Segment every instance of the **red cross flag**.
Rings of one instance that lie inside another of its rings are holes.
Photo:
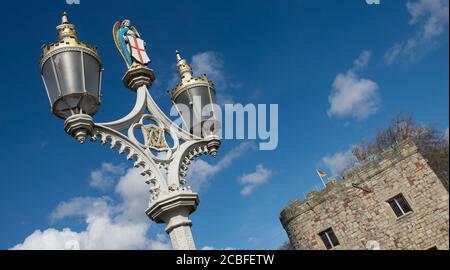
[[[130,37],[129,40],[130,47],[132,56],[135,60],[144,65],[145,65],[151,62],[146,52],[143,40],[137,37]]]

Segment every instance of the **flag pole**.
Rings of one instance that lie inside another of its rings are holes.
[[[326,186],[326,185],[324,181],[322,176],[321,175],[321,174],[317,168],[316,171],[321,180],[322,183],[325,188]]]
[[[319,176],[321,180],[324,187],[326,187],[326,185],[324,181],[322,176]]]

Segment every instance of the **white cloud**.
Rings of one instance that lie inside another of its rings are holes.
[[[334,116],[343,117],[353,117],[359,120],[365,119],[376,112],[379,108],[380,103],[379,88],[378,84],[371,80],[360,78],[357,72],[363,69],[368,63],[371,57],[371,53],[368,51],[363,51],[359,57],[354,62],[353,67],[346,72],[337,75],[332,85],[332,91],[329,97],[330,107],[327,112],[330,117]]]
[[[60,231],[51,228],[44,231],[37,230],[25,239],[23,243],[17,245],[11,249],[20,250],[56,250],[71,249],[73,248],[78,249],[79,245],[78,244],[79,234],[68,229],[64,229]],[[73,244],[77,246],[78,247],[74,247]]]
[[[256,171],[252,173],[247,174],[243,174],[239,179],[239,181],[241,185],[245,185],[241,192],[242,195],[246,196],[251,195],[255,188],[256,188],[265,183],[268,179],[273,173],[270,169],[265,168],[262,164],[260,164],[256,166]]]
[[[323,157],[320,163],[322,165],[327,167],[331,173],[331,175],[335,177],[337,176],[341,176],[344,171],[352,167],[356,163],[356,159],[353,155],[351,149],[348,150],[343,152],[339,152],[334,154]]]
[[[402,54],[403,45],[399,43],[395,43],[386,53],[384,57],[385,57],[385,61],[386,61],[388,65],[392,65],[400,54],[401,52]]]
[[[420,0],[416,2],[409,2],[406,4],[408,10],[411,15],[410,25],[414,25],[417,24],[421,24],[420,35],[425,39],[429,39],[441,34],[445,29],[448,24],[449,20],[449,4],[448,0]]]
[[[119,165],[114,165],[110,163],[104,162],[106,163],[102,163],[101,168],[98,169],[91,172],[90,186],[101,190],[104,191],[110,188],[115,184],[114,181],[119,175],[123,175],[125,171],[125,167],[123,164]]]
[[[144,212],[145,208],[148,203],[148,189],[139,173],[139,169],[130,169],[121,177],[116,186],[116,192],[122,199],[120,203],[115,204],[112,200],[107,197],[94,198],[90,197],[78,197],[65,202],[60,203],[51,214],[51,219],[55,221],[70,217],[83,217],[86,224],[86,228],[79,232],[74,231],[69,228],[65,228],[61,230],[50,228],[43,231],[37,230],[27,237],[23,242],[12,248],[15,249],[170,249],[170,245],[165,235],[156,235],[156,239],[149,239],[148,236],[151,222],[146,216]]]
[[[206,74],[208,78],[219,84],[225,83],[225,78],[223,70],[223,60],[221,56],[217,53],[212,51],[205,52],[199,53],[192,57],[191,65],[195,75],[200,76]]]
[[[144,212],[145,208],[148,204],[150,194],[148,185],[144,183],[144,178],[140,174],[141,169],[130,169],[127,174],[121,177],[115,188],[116,193],[119,194],[122,199],[122,204],[116,207],[121,211],[120,219],[123,221],[147,223],[151,222]]]
[[[206,52],[198,53],[192,57],[192,67],[195,75],[198,76],[205,74],[207,75],[208,79],[212,80],[219,91],[217,93],[217,102],[220,104],[233,104],[234,102],[233,97],[224,90],[230,88],[239,88],[240,84],[230,83],[228,78],[226,77],[224,71],[224,63],[223,59],[219,53],[212,51],[208,51]]]
[[[25,250],[37,250],[44,249],[49,250],[72,249],[92,250],[103,249],[111,250],[124,249],[169,249],[170,247],[166,239],[162,240],[158,238],[154,240],[147,239],[146,235],[150,225],[139,223],[124,223],[116,222],[107,217],[90,216],[86,219],[87,225],[86,230],[79,232],[75,232],[68,228],[61,230],[50,228],[44,231],[37,230],[25,239],[23,243],[17,245],[12,249]]]
[[[370,60],[372,55],[371,51],[364,50],[357,59],[354,60],[354,64],[352,70],[354,72],[364,69],[368,64]]]
[[[448,141],[446,142],[449,142],[449,129],[448,127],[444,133],[444,139]]]
[[[96,198],[90,197],[77,197],[65,202],[60,202],[50,215],[52,222],[60,220],[67,217],[84,217],[91,216],[106,217],[112,215],[111,210],[113,210],[110,204],[110,199],[107,197]]]
[[[223,106],[226,104],[234,104],[236,103],[233,96],[223,91],[220,91],[216,93],[216,103],[221,106]]]
[[[403,42],[397,42],[385,53],[385,59],[388,65],[392,65],[401,55],[408,59],[413,60],[418,58],[429,50],[433,41],[442,34],[443,34],[448,27],[449,19],[449,0],[419,0],[414,2],[410,1],[406,4],[407,9],[411,16],[409,24],[413,26],[418,25],[417,30],[415,34],[407,40]]]
[[[217,173],[230,166],[235,159],[242,156],[255,147],[254,143],[248,142],[243,142],[223,156],[217,164],[211,164],[203,160],[196,160],[190,165],[187,176],[188,182],[192,189],[198,191],[202,188],[206,186],[209,182]]]

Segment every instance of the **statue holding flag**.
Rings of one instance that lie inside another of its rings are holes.
[[[125,19],[121,23],[117,22],[114,24],[113,31],[114,40],[117,47],[128,67],[129,68],[139,65],[147,66],[151,61],[146,52],[146,44],[144,40],[140,36],[136,28],[132,26],[130,20]]]

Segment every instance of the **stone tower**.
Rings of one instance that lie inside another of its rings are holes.
[[[384,152],[379,161],[370,161],[345,174],[341,181],[328,181],[325,189],[319,192],[309,192],[304,201],[294,200],[287,208],[283,209],[280,215],[280,220],[288,235],[291,242],[295,249],[306,249],[310,250],[321,249],[449,249],[449,193],[443,183],[434,172],[412,142],[406,140],[394,149]]]

